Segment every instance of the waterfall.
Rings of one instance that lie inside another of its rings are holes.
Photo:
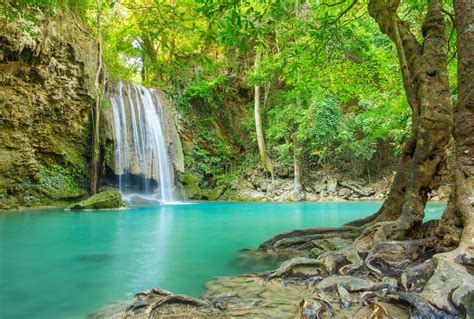
[[[118,81],[115,94],[110,94],[110,100],[112,108],[114,133],[114,170],[118,178],[118,187],[125,196],[135,194],[150,195],[162,202],[172,202],[176,201],[174,194],[174,183],[172,170],[170,166],[164,128],[163,108],[161,98],[156,90],[127,82]]]

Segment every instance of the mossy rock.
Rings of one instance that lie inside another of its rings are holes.
[[[69,209],[74,210],[99,209],[110,209],[126,207],[125,201],[124,202],[120,193],[116,191],[104,191],[93,196],[83,201],[74,204],[69,207]]]
[[[311,258],[316,258],[322,254],[329,251],[335,251],[346,247],[350,245],[353,241],[349,239],[347,239],[335,237],[336,238],[321,239],[313,240],[312,243],[314,247],[310,252],[310,254],[309,254]]]
[[[220,199],[226,188],[226,186],[224,185],[219,185],[215,187],[208,189],[202,189],[201,193],[201,197],[204,199],[206,199],[212,201],[216,201]]]
[[[200,189],[199,183],[201,179],[199,175],[194,174],[186,172],[184,173],[180,173],[179,175],[179,179],[184,187],[187,195],[190,199],[197,199],[201,198],[202,192],[201,187]]]
[[[49,167],[41,167],[38,175],[37,176],[39,183],[35,185],[29,180],[23,180],[22,183],[25,190],[33,188],[40,194],[45,194],[41,197],[47,197],[54,201],[68,200],[71,201],[80,199],[87,196],[87,191],[83,186],[83,182],[79,180],[78,176],[66,168],[59,165],[52,165]],[[26,203],[29,207],[34,205]],[[44,198],[40,198],[41,201]]]

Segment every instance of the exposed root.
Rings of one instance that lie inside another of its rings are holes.
[[[401,274],[400,278],[400,282],[403,288],[407,291],[421,291],[426,281],[426,279],[431,277],[435,269],[435,265],[433,259],[429,259],[421,264],[408,268]]]
[[[319,260],[323,261],[323,263],[328,274],[333,274],[338,273],[344,275],[352,274],[356,272],[361,269],[364,265],[364,260],[360,257],[359,253],[354,245],[338,250],[334,251],[330,251],[323,254],[319,256]]]
[[[322,266],[322,262],[316,259],[305,258],[301,257],[297,257],[283,262],[281,265],[278,269],[270,273],[266,278],[270,279],[282,276],[287,274],[295,268],[299,266],[315,266],[317,267]]]
[[[362,233],[354,242],[358,249],[364,250],[368,250],[376,244],[383,242],[395,240],[403,240],[406,235],[405,231],[409,228],[408,224],[399,220],[394,221],[379,222],[370,226],[365,229]]]
[[[455,263],[456,256],[462,255],[463,251],[458,249],[448,253],[438,254],[433,257],[433,261],[435,265],[435,270],[429,279],[420,295],[429,300],[432,305],[440,309],[453,316],[458,316],[464,313],[469,314],[471,318],[474,316],[474,272],[466,265]]]
[[[387,298],[394,301],[399,302],[406,302],[415,309],[419,318],[431,318],[442,319],[455,318],[447,313],[434,307],[431,305],[421,297],[417,295],[409,293],[402,293],[397,295],[388,295]]]
[[[356,238],[360,233],[357,228],[349,226],[348,227],[328,228],[320,228],[300,229],[287,232],[279,234],[264,242],[258,248],[262,250],[288,248],[288,247],[300,245],[304,243],[308,242],[312,240],[319,239],[327,237],[331,237]]]
[[[126,309],[130,317],[144,315],[153,318],[168,314],[180,316],[226,317],[230,316],[253,317],[264,317],[275,313],[284,314],[292,313],[303,318],[319,317],[335,313],[360,317],[375,318],[388,315],[387,309],[401,317],[407,316],[408,307],[414,308],[414,315],[423,318],[450,318],[474,315],[474,272],[472,255],[464,248],[448,253],[434,255],[437,241],[433,238],[403,241],[392,241],[405,235],[406,224],[400,221],[378,223],[368,227],[355,242],[346,239],[356,233],[353,226],[334,232],[335,229],[322,229],[300,230],[278,235],[261,245],[262,249],[246,252],[251,258],[255,255],[265,259],[265,253],[294,252],[301,256],[306,254],[318,258],[296,257],[285,261],[274,271],[243,276],[217,278],[207,285],[208,293],[204,299],[173,294],[165,290],[155,289],[137,294],[134,303]],[[403,304],[405,308],[396,307]]]
[[[352,301],[351,296],[347,290],[343,285],[338,284],[337,286],[337,290],[340,300],[341,305],[343,308],[347,308],[351,305]]]
[[[320,291],[327,291],[335,289],[339,286],[345,288],[349,292],[356,292],[367,291],[371,290],[375,287],[379,288],[370,280],[352,276],[330,276],[325,278],[317,284],[316,288]]]
[[[150,307],[148,309],[149,313],[156,311],[159,308],[167,304],[171,304],[176,303],[189,305],[199,307],[201,307],[209,305],[209,301],[193,297],[183,295],[179,294],[174,294],[176,295],[170,295],[156,302]]]
[[[371,319],[382,318],[386,317],[390,317],[387,311],[384,306],[376,302],[374,303],[373,304],[374,309],[373,311],[368,318]]]
[[[369,252],[364,264],[375,274],[380,278],[387,276],[394,276],[399,277],[408,267],[412,267],[429,258],[434,254],[435,246],[435,239],[412,240],[400,242],[398,241],[383,242],[376,244]]]
[[[306,319],[319,318],[325,311],[330,317],[333,312],[333,309],[330,303],[321,298],[315,297],[310,299],[303,299],[300,303],[300,319]]]
[[[364,265],[364,261],[360,256],[358,251],[354,250],[346,250],[345,257],[349,263],[339,269],[339,273],[342,275],[348,274],[352,274],[361,269]]]

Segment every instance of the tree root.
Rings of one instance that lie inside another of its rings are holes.
[[[394,221],[379,222],[370,226],[365,229],[362,233],[354,242],[358,249],[368,250],[377,244],[383,242],[396,240],[401,241],[405,238],[406,234],[405,233],[409,225],[406,223],[399,220]]]
[[[434,272],[429,278],[420,295],[426,299],[434,306],[453,316],[459,316],[464,313],[469,315],[471,318],[474,317],[474,272],[470,269],[468,265],[460,264],[455,262],[456,258],[466,252],[459,248],[454,251],[446,253],[438,254],[433,257],[433,262],[435,266]]]
[[[351,274],[361,269],[364,265],[364,260],[360,256],[355,246],[351,245],[349,247],[335,251],[331,251],[323,254],[318,258],[323,261],[323,263],[328,274],[333,274],[338,273],[342,275],[346,275]]]
[[[402,287],[407,291],[421,291],[427,278],[431,277],[435,269],[435,266],[432,258],[422,263],[422,264],[407,268],[400,276],[400,282]]]
[[[398,221],[382,222],[368,226],[352,244],[346,247],[348,240],[340,240],[361,232],[361,228],[348,227],[298,230],[278,235],[262,244],[257,252],[261,253],[279,251],[304,253],[300,247],[318,249],[318,258],[295,257],[285,261],[274,271],[220,280],[217,292],[221,294],[227,290],[227,294],[221,296],[213,293],[204,299],[173,294],[165,290],[155,289],[137,294],[135,302],[126,309],[131,315],[146,314],[150,317],[167,313],[203,315],[207,317],[263,315],[278,308],[279,313],[299,313],[301,318],[310,318],[335,311],[354,311],[346,307],[360,307],[373,304],[375,309],[364,316],[373,317],[388,312],[377,301],[390,301],[392,305],[383,303],[392,308],[394,303],[411,306],[420,318],[451,318],[466,315],[474,318],[474,258],[465,247],[446,253],[436,254],[436,238],[430,238],[402,241],[393,241],[404,237],[408,224]],[[333,308],[328,300],[340,303],[342,308]],[[332,295],[328,299],[326,293]]]
[[[279,234],[264,242],[259,246],[259,250],[282,249],[300,245],[309,241],[329,237],[338,237],[355,239],[360,233],[357,228],[348,226],[349,227],[327,228],[321,228],[299,229]]]
[[[159,308],[167,304],[171,304],[176,303],[189,305],[199,307],[201,307],[209,305],[209,301],[193,297],[183,295],[179,294],[172,294],[156,302],[148,308],[148,312],[151,313],[155,311]]]
[[[283,262],[281,265],[278,269],[266,275],[268,279],[272,279],[278,277],[280,277],[287,274],[295,268],[299,266],[313,266],[317,267],[322,266],[322,262],[316,259],[305,258],[301,257],[297,257]]]
[[[315,296],[310,299],[303,299],[300,303],[300,318],[305,319],[320,318],[320,317],[324,311],[331,317],[334,312],[333,308],[330,302],[322,298]]]
[[[421,297],[417,295],[409,293],[401,293],[397,295],[388,295],[387,299],[397,302],[403,302],[407,303],[415,309],[419,318],[428,318],[441,319],[456,318],[443,311],[438,309],[427,302]]]
[[[365,265],[375,274],[380,278],[387,276],[394,276],[398,277],[409,267],[413,267],[429,258],[434,254],[435,246],[435,238],[430,239],[414,240],[405,241],[401,242],[397,241],[382,242],[377,244],[371,248],[365,261]]]

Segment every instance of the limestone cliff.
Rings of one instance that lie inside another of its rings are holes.
[[[77,198],[86,194],[87,168],[89,149],[89,124],[90,108],[93,101],[92,80],[94,76],[97,55],[92,35],[75,18],[68,14],[59,13],[53,17],[44,17],[38,13],[36,25],[26,21],[19,20],[8,22],[2,17],[0,21],[0,209],[22,206],[32,206],[47,205]]]

